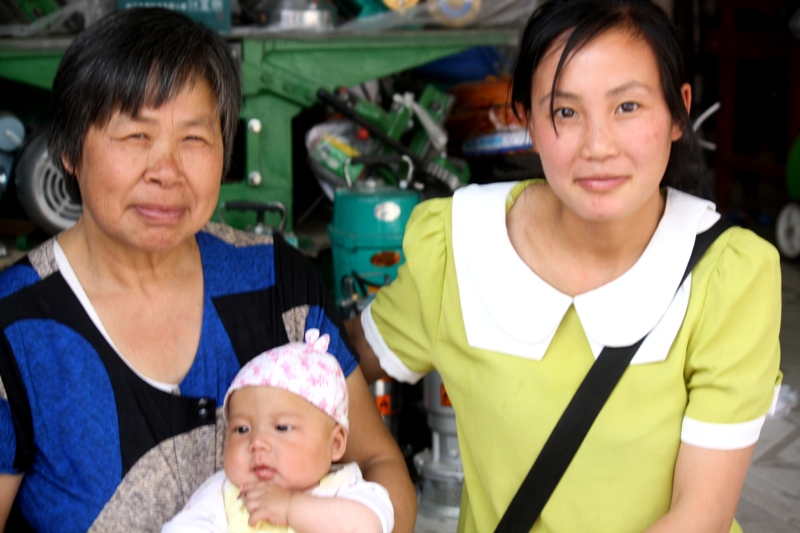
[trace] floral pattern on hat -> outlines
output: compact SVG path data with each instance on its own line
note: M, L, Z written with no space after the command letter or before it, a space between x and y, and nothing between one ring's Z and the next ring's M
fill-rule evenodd
M223 406L223 415L226 422L229 414L229 399L233 392L246 387L261 386L279 388L300 396L327 414L336 422L349 431L347 386L343 372L337 359L326 351L331 340L328 334L320 336L320 331L314 328L306 331L304 343L294 342L271 349L255 357L241 368L227 391Z

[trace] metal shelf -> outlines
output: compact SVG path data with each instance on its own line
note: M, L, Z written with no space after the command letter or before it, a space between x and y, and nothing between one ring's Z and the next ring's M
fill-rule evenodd
M316 103L316 91L320 88L331 90L386 76L479 46L516 46L519 39L518 29L500 29L434 30L390 32L372 34L322 33L265 33L244 28L235 30L227 37L235 54L240 54L243 95L241 117L248 126L245 133L245 180L223 183L219 201L243 200L280 201L288 208L287 230L291 230L293 221L292 192L293 186L291 121L303 108ZM73 37L0 40L0 77L47 89L51 87L59 61ZM242 227L248 219L246 214L230 213L230 223Z

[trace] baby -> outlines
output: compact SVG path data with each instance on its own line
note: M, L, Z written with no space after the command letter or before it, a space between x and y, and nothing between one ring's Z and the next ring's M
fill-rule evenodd
M331 466L345 453L349 425L347 385L338 361L326 352L330 337L310 328L306 333L306 343L290 343L259 355L242 367L227 392L223 406L223 415L227 424L224 452L224 468L205 481L193 495L183 510L164 526L161 533L171 533L187 531L332 533L338 531L376 532L391 533L394 523L393 509L387 492L382 486L363 480L357 463ZM251 520L250 513L257 510L266 520Z

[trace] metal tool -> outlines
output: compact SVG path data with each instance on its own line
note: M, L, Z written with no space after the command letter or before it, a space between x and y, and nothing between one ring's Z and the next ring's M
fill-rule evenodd
M243 2L242 7L243 11L247 14L257 23L272 29L281 30L325 31L333 29L337 21L337 13L335 8L329 0L261 0L257 2Z
M400 136L406 134L406 127L412 116L412 107L401 104L391 112L386 112L376 106L363 101L358 101L353 105L323 89L319 89L317 94L320 99L369 132L369 134L380 141L387 150L406 156L412 161L415 174L413 180L426 186L441 187L451 194L469 180L469 169L464 162L443 156L440 150L435 149L425 125L432 120L442 121L452 103L452 99L446 95L443 99L436 99L436 89L428 86L419 99L418 105L414 107L432 111L426 118L419 121L420 126L415 130L415 135L408 147L399 141ZM438 142L437 146L444 146Z

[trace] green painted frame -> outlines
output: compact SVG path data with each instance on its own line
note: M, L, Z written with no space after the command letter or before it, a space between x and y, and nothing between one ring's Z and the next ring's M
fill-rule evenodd
M240 55L243 90L241 117L247 125L245 136L245 180L222 183L219 203L234 200L279 201L287 207L287 230L291 230L293 220L292 197L293 182L291 120L304 108L317 102L316 91L320 88L332 90L392 74L479 46L514 46L518 41L518 31L509 29L450 30L389 32L371 34L341 34L337 33L301 34L251 33L234 31L228 38L235 53ZM0 77L46 89L50 89L61 56L71 40L67 38L0 39ZM225 215L225 221L236 227L242 227L253 220L251 215L231 211Z

